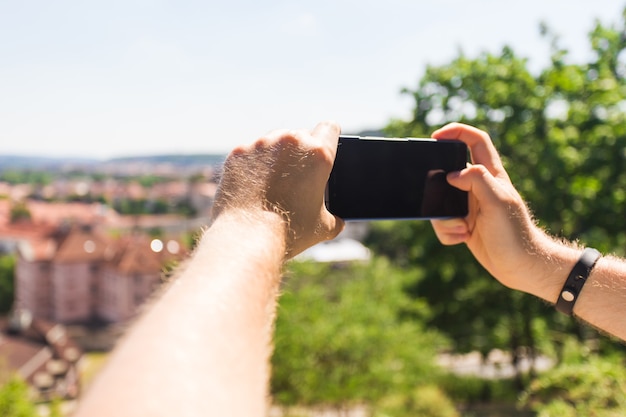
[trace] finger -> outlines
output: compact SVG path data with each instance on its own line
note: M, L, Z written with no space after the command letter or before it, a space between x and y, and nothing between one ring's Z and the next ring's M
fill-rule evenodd
M342 219L332 214L325 209L322 217L325 227L325 233L324 240L331 240L338 236L345 228L345 221Z
M341 130L339 125L335 122L331 121L325 121L320 123L311 131L311 135L316 138L322 141L325 146L330 150L334 160L336 154L338 139Z
M296 239L294 246L288 247L288 251L285 257L288 259L293 257L310 247L320 242L334 239L345 228L345 222L340 218L331 214L327 211L323 209L318 223L315 228L315 233L302 235L300 239Z
M464 219L449 219L445 220L435 219L430 220L436 235L440 242L445 245L456 245L465 242L470 236L468 225Z
M472 126L459 123L451 123L432 133L432 137L436 139L456 139L466 143L470 150L473 163L484 165L494 176L507 175L505 171L498 153L489 135L485 132Z
M257 139L251 146L253 148L255 147L259 148L266 147L270 147L281 140L283 138L288 136L292 136L291 131L286 129L278 129L270 131L263 136Z
M449 173L447 179L450 184L462 190L467 191L474 195L483 208L498 206L504 203L517 203L520 198L515 190L508 181L504 182L491 174L484 165L471 165L461 171Z

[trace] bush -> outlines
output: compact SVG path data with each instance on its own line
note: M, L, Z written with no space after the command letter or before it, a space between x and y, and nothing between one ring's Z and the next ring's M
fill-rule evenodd
M585 363L563 364L543 374L533 381L521 399L521 404L529 406L538 413L539 417L565 417L569 416L584 417L609 417L626 415L626 371L621 360L606 358L592 357Z
M373 417L412 417L416 416L425 417L459 417L460 415L453 403L441 389L436 386L428 384L416 387L413 391L408 394L400 394L388 396L382 399L377 405L373 413Z
M466 405L490 403L495 403L514 404L518 401L519 392L516 381L512 378L500 379L490 379L469 375L459 375L451 373L447 373L438 378L436 383L457 405L461 404Z
M408 298L403 291L406 280L416 279L410 271L393 268L384 259L377 259L366 265L353 265L341 268L311 263L291 264L291 275L280 301L276 326L275 349L273 357L272 392L276 401L282 405L298 404L312 406L331 406L338 409L357 404L371 404L390 394L410 392L415 386L430 381L437 372L434 360L437 348L442 346L444 339L435 332L425 330L417 317L427 313L424 306ZM402 319L403 314L410 311L412 319Z
M0 387L0 416L7 417L35 417L38 415L35 407L29 397L29 388L25 381L16 376L13 376Z

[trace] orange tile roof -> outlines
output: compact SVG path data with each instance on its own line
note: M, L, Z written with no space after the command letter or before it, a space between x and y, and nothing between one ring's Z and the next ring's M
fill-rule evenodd
M32 238L23 242L20 246L20 250L24 258L32 262L35 261L48 261L52 259L55 253L56 247L56 242L50 238Z
M111 262L114 264L117 271L125 275L158 273L162 272L165 262L173 260L180 260L185 254L179 241L172 245L172 240L164 243L156 239L152 240L146 236L134 235L126 238L119 242L118 250L115 257ZM178 250L172 251L173 245Z
M136 244L128 245L125 250L121 251L121 255L118 261L116 270L124 275L141 274L157 274L161 272L163 267L157 254L152 251L148 243L144 241L144 244Z
M112 255L112 251L114 251L113 242L107 237L88 228L82 227L73 227L66 235L59 238L56 252L53 258L55 262L63 263L84 262L91 262L105 260Z
M39 224L44 223L58 225L69 222L73 222L85 224L93 224L97 223L102 224L110 222L115 220L117 216L116 212L104 205L96 203L92 204L80 203L76 202L70 203L51 203L40 201L28 201L27 206L31 214L33 223Z
M31 224L38 226L58 226L65 223L98 224L110 224L116 222L119 215L112 209L104 205L97 203L90 204L77 202L61 203L52 203L43 201L31 200L27 200L26 205L31 215ZM14 203L7 200L0 200L0 225L8 225L10 220L10 215L11 209Z

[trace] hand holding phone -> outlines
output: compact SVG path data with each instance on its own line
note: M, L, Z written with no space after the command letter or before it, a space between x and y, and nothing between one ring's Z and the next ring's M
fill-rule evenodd
M411 219L423 219L465 217L468 211L468 193L451 186L446 179L447 173L465 168L468 156L467 146L458 140L438 140L426 138L407 138L397 139L374 137L340 136L335 162L326 188L326 206L330 212L346 220Z

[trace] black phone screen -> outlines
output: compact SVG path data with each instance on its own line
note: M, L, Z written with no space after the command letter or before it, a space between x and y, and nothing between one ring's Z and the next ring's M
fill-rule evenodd
M450 140L362 138L347 136L340 136L335 162L326 188L326 205L330 212L346 220L405 219L417 219L463 217L468 213L468 198L467 193L449 185L446 179L447 173L465 168L468 155L466 145L460 141Z

